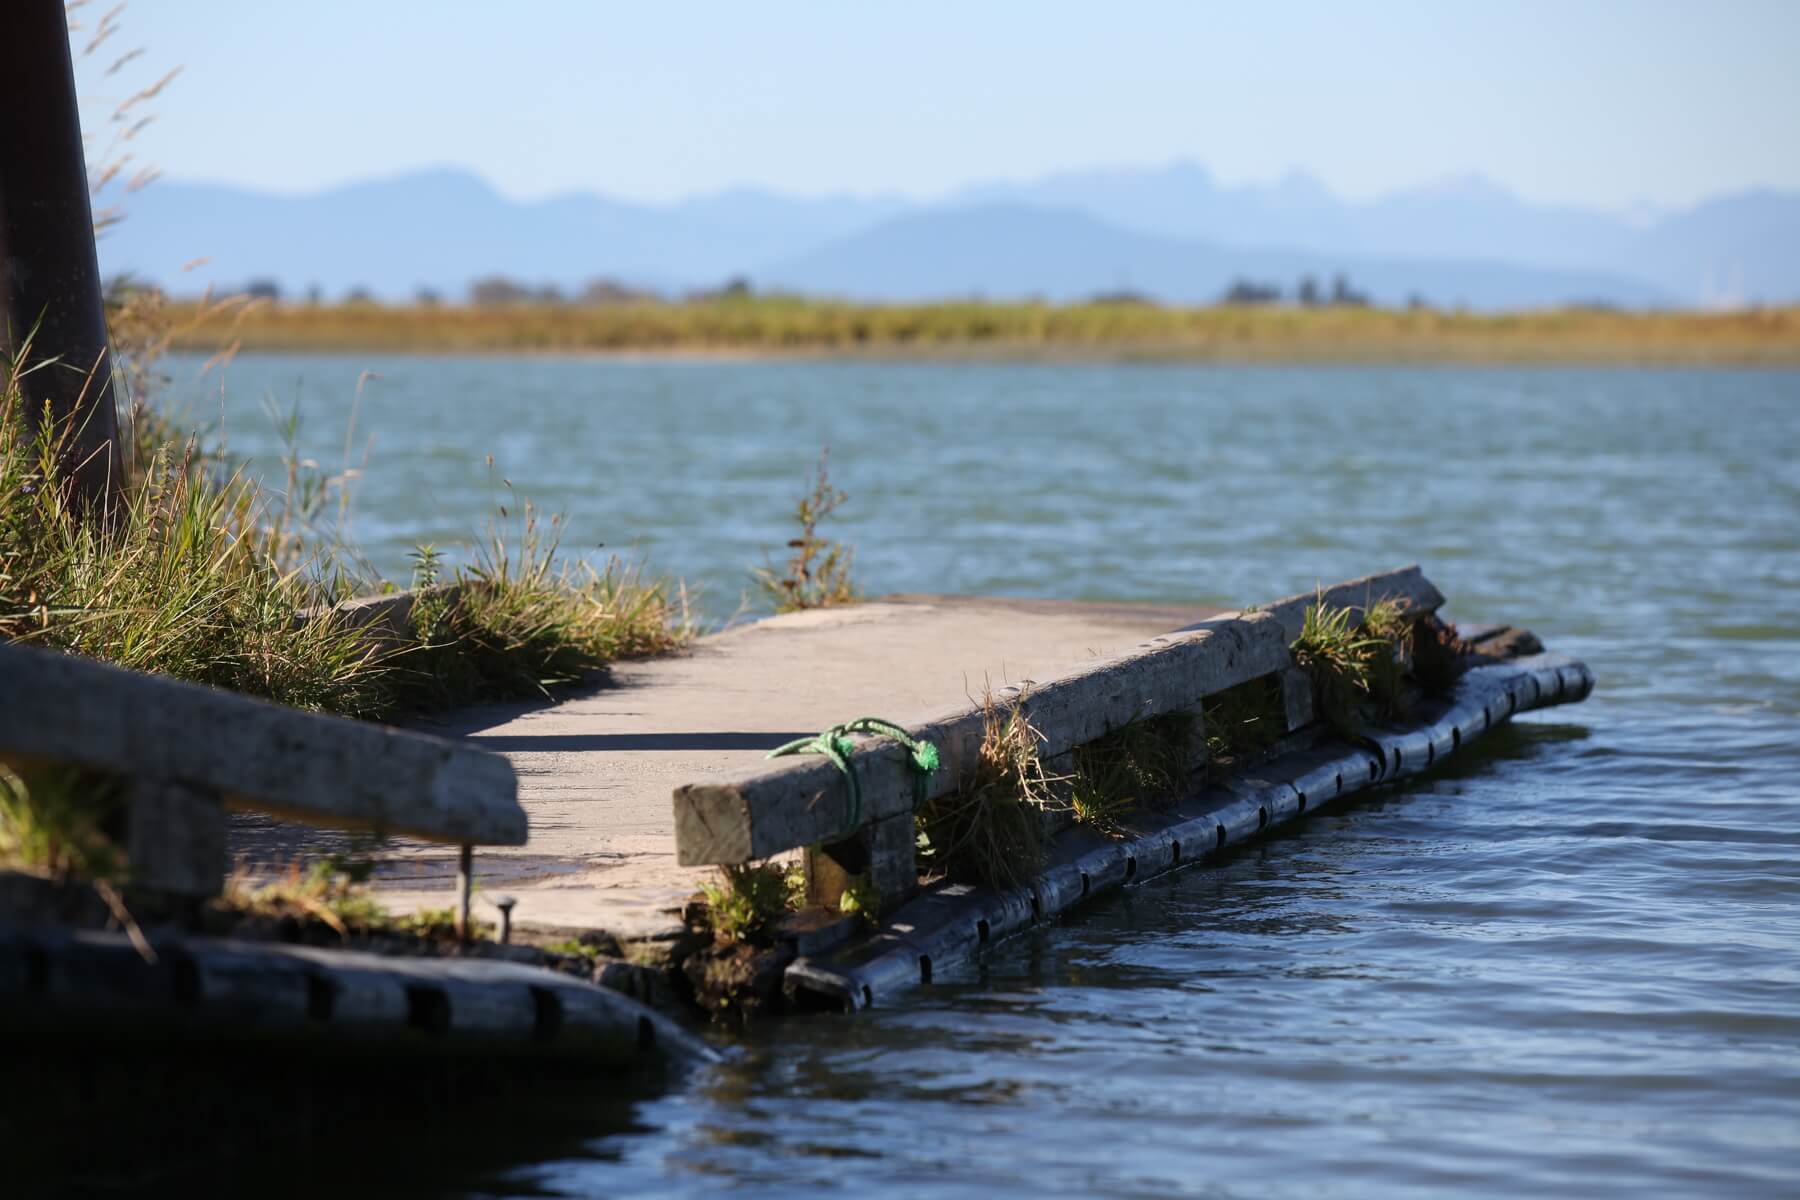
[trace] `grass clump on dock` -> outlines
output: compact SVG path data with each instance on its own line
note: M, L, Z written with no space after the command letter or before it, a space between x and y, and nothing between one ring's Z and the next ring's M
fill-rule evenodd
M1403 612L1389 600L1370 605L1359 622L1354 608L1334 608L1321 602L1307 608L1301 633L1290 648L1296 665L1306 670L1311 680L1318 714L1339 733L1355 733L1367 722L1396 716L1402 703L1408 660L1405 650L1410 643L1409 623Z
M1167 808L1179 800L1192 768L1192 749L1198 719L1192 713L1176 712L1133 721L1074 750L1070 786L1070 805L1075 821L1110 836L1117 835L1119 819L1136 808Z
M861 597L852 577L853 548L818 534L818 524L832 516L849 496L832 485L828 476L828 448L820 454L811 486L797 503L794 515L800 534L786 543L791 552L785 567L778 572L772 565L753 571L755 579L778 613L854 603Z
M765 862L720 866L718 878L704 881L701 885L710 924L716 939L723 943L739 943L763 940L775 924L798 907L804 897L804 878L797 864Z
M558 559L561 519L552 515L546 531L530 503L524 503L517 545L492 532L471 566L455 574L453 586L445 587L440 559L434 547L419 548L413 584L419 595L411 614L412 639L384 661L396 671L395 683L407 708L442 708L475 700L548 694L552 688L577 682L617 660L675 651L691 639L695 631L684 586L646 576L640 567L613 557L600 571L587 564L571 565Z
M1044 738L1026 717L1019 701L998 702L989 694L983 699L983 737L972 776L963 780L956 790L928 800L917 813L923 860L929 870L957 881L1006 888L1027 882L1043 864L1043 814L1052 801L1053 787L1062 780L1045 773L1039 753Z

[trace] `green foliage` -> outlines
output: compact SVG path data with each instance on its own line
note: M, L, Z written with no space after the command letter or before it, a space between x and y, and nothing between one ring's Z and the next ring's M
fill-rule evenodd
M38 870L55 877L122 882L127 866L118 845L117 830L124 816L123 798L117 783L91 773L56 767L18 773L0 764L0 865Z
M1197 720L1191 713L1171 713L1131 722L1074 750L1070 802L1076 822L1110 835L1117 833L1119 819L1138 807L1164 808L1178 801L1192 766L1190 753Z
M57 468L57 431L31 432L24 422L17 369L0 387L0 639L26 641L267 698L295 707L360 716L378 716L392 707L381 683L382 670L356 632L318 608L331 597L319 574L282 562L289 531L272 518L264 495L241 475L221 475L195 442L161 446L128 481L112 520L86 520L68 501Z
M770 566L753 571L754 577L779 613L853 603L861 597L851 575L853 549L840 543L820 536L817 528L849 497L828 481L828 448L820 454L812 486L796 505L795 519L800 527L800 535L786 543L792 552L783 571L777 572Z
M1043 740L1017 704L996 703L991 695L984 698L984 733L974 772L954 791L928 800L915 816L925 868L958 881L1012 888L1029 880L1042 865L1044 813L1052 798L1052 787L1063 780L1046 775L1038 755Z
M1395 716L1401 702L1406 666L1403 650L1409 641L1409 622L1393 603L1385 601L1370 606L1360 622L1354 621L1355 609L1316 604L1307 609L1301 634L1291 646L1294 662L1310 674L1319 715L1339 733L1355 733L1368 721Z
M722 942L739 942L761 940L770 928L795 906L795 869L782 863L765 862L722 866L717 879L704 881L700 886L707 903L712 928L716 937Z
M528 500L515 506L520 515L516 537L511 539L495 524L472 565L456 574L454 588L440 589L441 561L434 546L421 546L415 553L413 639L383 661L396 672L394 683L406 708L441 708L478 699L547 694L552 687L578 682L616 660L674 651L695 634L683 587L645 576L641 569L614 557L598 572L587 564L571 565L558 559L562 520L553 515L545 525ZM500 507L503 520L513 506Z
M601 954L600 946L592 945L575 937L560 941L546 944L542 947L548 953L570 958L579 958L591 965Z
M865 924L873 926L878 922L882 914L882 898L879 892L873 885L867 873L860 873L850 877L846 887L839 900L839 911L843 914L860 916Z

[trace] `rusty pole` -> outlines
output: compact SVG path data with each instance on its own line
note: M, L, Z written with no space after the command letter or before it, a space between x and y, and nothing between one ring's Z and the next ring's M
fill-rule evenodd
M46 409L60 437L65 478L75 496L90 508L106 506L121 484L114 389L64 0L6 0L0 31L0 349L13 358L29 343L31 363L55 362L26 374L22 381L28 428L37 429Z

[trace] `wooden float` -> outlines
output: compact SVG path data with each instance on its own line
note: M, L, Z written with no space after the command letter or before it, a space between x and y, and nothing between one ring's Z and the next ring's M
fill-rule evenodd
M1028 886L1005 890L936 881L921 888L914 856L915 779L906 750L892 741L865 739L853 756L861 787L861 810L851 822L847 782L836 766L822 757L778 759L729 776L683 785L673 795L678 850L682 864L737 864L798 848L805 855L810 902L834 909L852 874L872 885L889 916L875 932L846 948L805 951L785 970L788 991L848 1009L865 1007L974 954L990 941L1056 916L1094 895L1229 851L1343 797L1429 769L1516 713L1585 699L1594 683L1585 664L1544 653L1487 662L1467 669L1447 696L1421 701L1397 726L1366 729L1354 743L1337 739L1315 716L1311 680L1294 665L1290 649L1313 605L1350 610L1354 622L1380 601L1392 604L1410 624L1440 609L1445 598L1415 565L1208 620L1052 678L1007 689L995 699L1018 706L1041 735L1040 757L1052 763L1133 720L1181 712L1201 718L1204 700L1258 679L1280 689L1285 732L1271 759L1210 786L1198 785L1170 811L1135 813L1117 839L1066 825L1054 842L1047 863ZM967 704L904 724L910 735L935 743L943 760L926 793L944 796L972 774L983 731L983 705ZM1468 641L1501 640L1501 627L1471 630ZM1522 634L1506 650L1537 644Z
M0 930L0 1028L53 1035L110 1029L138 1038L279 1041L420 1054L547 1057L616 1067L662 1059L687 1064L716 1060L716 1053L677 1024L617 992L545 969L492 959L399 957L271 943L188 937L156 937L148 958L123 935L37 927Z

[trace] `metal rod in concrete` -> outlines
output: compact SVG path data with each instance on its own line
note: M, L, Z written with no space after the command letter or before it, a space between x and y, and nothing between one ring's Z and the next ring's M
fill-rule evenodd
M455 927L455 933L459 940L467 940L470 935L470 920L473 878L472 860L473 856L473 845L465 844L460 847L457 881L458 900Z

